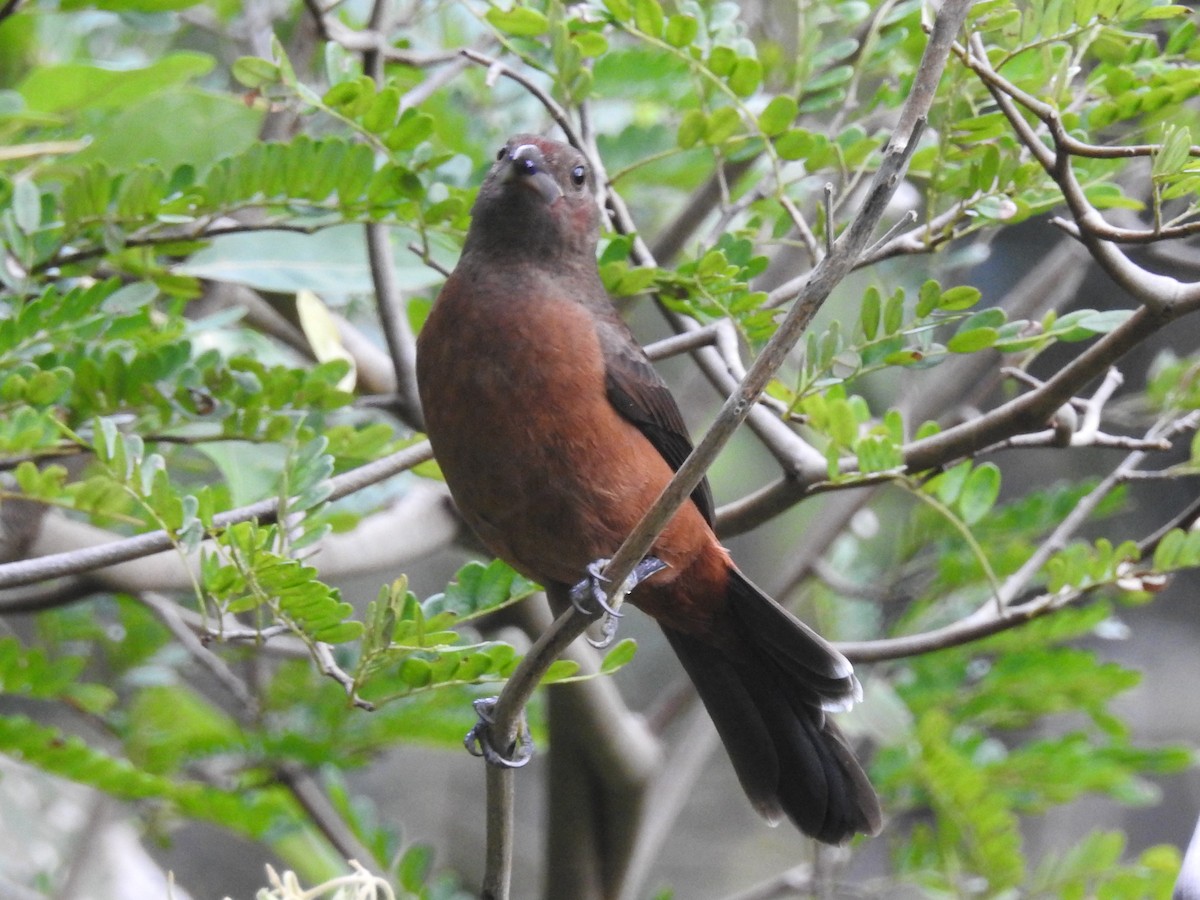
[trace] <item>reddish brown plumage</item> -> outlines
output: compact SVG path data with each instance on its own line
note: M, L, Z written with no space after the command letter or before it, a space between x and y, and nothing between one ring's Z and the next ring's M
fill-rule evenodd
M443 289L418 341L418 378L430 440L452 493L464 517L489 549L562 600L592 561L613 555L691 448L675 401L610 303L596 272L598 214L584 157L567 146L528 134L510 139L481 189L461 261ZM704 484L662 532L651 552L669 566L634 590L629 600L659 621L701 693L753 803L771 821L785 814L807 833L830 842L878 828L879 808L866 778L824 711L844 707L859 689L844 658L740 576L711 529L712 505Z

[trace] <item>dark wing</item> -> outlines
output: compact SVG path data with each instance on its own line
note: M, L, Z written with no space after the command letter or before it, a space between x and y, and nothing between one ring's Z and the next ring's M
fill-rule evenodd
M598 329L606 365L606 389L608 398L616 410L642 432L673 470L678 470L693 448L678 406L669 389L622 321L606 321L601 319ZM714 505L708 481L704 478L692 493L692 499L710 525L714 518Z

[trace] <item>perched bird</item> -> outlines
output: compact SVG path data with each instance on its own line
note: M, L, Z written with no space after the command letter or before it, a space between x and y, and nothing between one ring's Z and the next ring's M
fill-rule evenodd
M460 512L489 550L543 587L561 607L597 560L612 556L689 453L692 447L675 400L609 299L596 270L599 214L587 159L571 146L525 133L507 141L480 190L460 261L443 288L418 338L417 375L429 440ZM804 833L830 844L879 829L880 812L875 792L827 711L846 709L862 692L846 658L756 587L737 569L713 532L713 504L707 483L701 483L653 545L652 555L667 565L633 588L628 601L657 620L700 694L752 804L772 825L787 817Z

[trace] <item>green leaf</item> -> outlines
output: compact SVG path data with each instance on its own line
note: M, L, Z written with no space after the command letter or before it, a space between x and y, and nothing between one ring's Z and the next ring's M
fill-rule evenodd
M937 305L939 309L950 312L968 309L978 303L981 298L981 292L976 288L966 285L953 287L941 293Z
M764 110L759 114L758 123L760 130L768 136L776 136L784 133L790 128L798 115L798 104L793 98L783 95L774 97Z
M996 343L999 335L995 328L983 327L959 332L950 338L946 344L948 351L956 353L971 353L991 347Z
M736 109L727 106L719 108L708 116L705 129L705 141L711 145L721 144L737 133L741 125L741 119Z
M762 79L762 64L754 57L740 57L736 62L729 77L729 84L731 88L738 96L747 97L753 94L757 90Z
M247 87L257 89L269 84L276 84L280 79L280 71L279 66L269 60L258 57L247 56L238 58L231 68L231 73L236 80Z
M45 771L101 790L115 797L132 800L157 799L173 805L186 814L207 820L251 837L262 837L274 825L292 817L294 808L283 797L281 791L224 791L197 782L171 779L141 771L125 760L107 754L79 738L35 722L23 716L0 716L0 751Z
M178 51L162 56L149 66L121 70L76 63L40 66L32 70L28 76L17 88L29 109L42 112L63 113L84 109L120 109L166 89L209 73L215 64L213 58L206 54L188 51Z
M688 149L696 145L700 140L704 138L708 123L707 118L703 111L696 109L687 111L681 120L677 133L677 144L682 149Z
M611 674L632 660L637 651L637 644L635 640L627 638L620 641L606 653L601 663L600 672L606 675Z
M925 489L932 492L943 504L952 505L957 501L972 470L972 464L969 459L964 461L937 475L926 484Z
M402 887L407 891L413 894L421 893L426 881L431 873L433 862L433 854L429 846L417 844L409 847L404 853L397 868L397 876Z
M686 47L694 41L699 31L699 23L692 15L673 14L667 20L664 38L669 44L675 47Z
M897 290L887 299L883 312L883 334L888 335L894 335L903 327L905 308L905 296L902 290Z
M923 319L929 316L938 306L941 295L940 285L935 280L927 280L920 288L918 300L915 310L915 314L918 319Z
M864 292L860 314L860 321L863 332L867 340L874 340L878 332L881 310L881 298L879 290L872 286Z
M984 518L998 499L1001 483L1000 469L994 464L989 462L976 467L967 477L956 505L964 521L969 525L975 524Z
M517 7L506 11L493 7L486 12L485 17L489 23L499 31L516 36L531 37L546 33L549 29L549 21L543 13L528 7Z
M661 5L655 0L633 0L633 14L634 22L638 30L652 37L662 37L664 26L664 15Z
M23 232L27 234L34 232L39 226L41 219L41 195L36 185L31 179L24 177L19 177L13 181L12 208L16 225Z

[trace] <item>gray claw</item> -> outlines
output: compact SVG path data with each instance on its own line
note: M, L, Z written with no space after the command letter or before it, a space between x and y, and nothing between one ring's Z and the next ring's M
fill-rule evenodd
M464 746L471 755L484 758L488 764L502 768L519 768L525 766L533 756L533 744L523 720L519 729L518 741L508 749L508 755L504 755L493 746L490 739L489 728L494 721L493 713L498 697L476 699L472 704L478 716L478 720L464 738Z
M602 637L599 641L587 637L588 642L598 649L608 647L614 640L617 629L617 621L622 615L609 599L610 595L602 586L609 580L601 573L610 560L602 557L586 566L587 576L570 589L569 598L574 608L582 614L590 617L603 616ZM655 557L650 556L641 559L619 590L612 595L621 599L643 581L667 567L666 563Z

